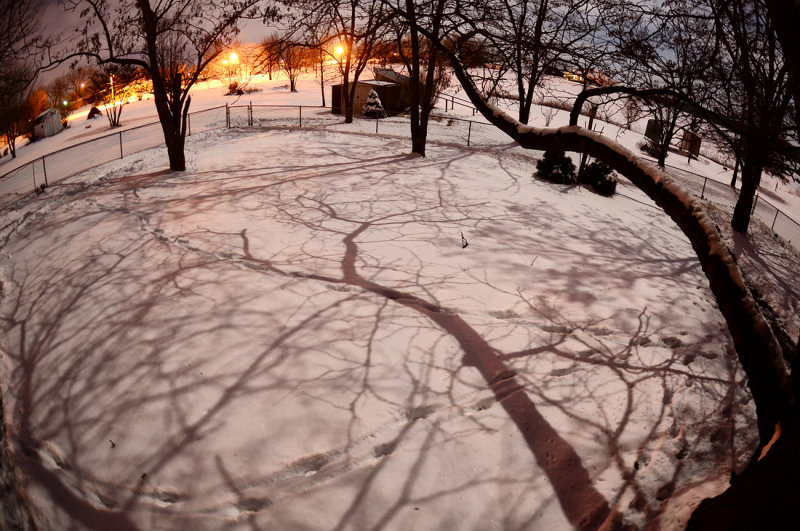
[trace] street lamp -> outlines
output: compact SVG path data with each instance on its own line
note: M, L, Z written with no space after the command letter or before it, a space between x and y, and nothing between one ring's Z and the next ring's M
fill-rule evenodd
M232 70L233 75L237 75L237 66L239 62L239 60L238 56L236 52L231 52L229 59L230 64L233 65Z

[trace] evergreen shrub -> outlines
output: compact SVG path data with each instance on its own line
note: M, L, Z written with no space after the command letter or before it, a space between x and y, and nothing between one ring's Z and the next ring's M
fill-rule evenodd
M537 176L543 179L558 184L573 184L577 182L577 178L575 172L575 166L572 160L562 151L546 151L542 159L537 164Z
M595 160L584 167L579 177L579 181L583 184L591 186L594 191L600 195L606 196L610 196L614 195L618 181L614 174L610 166L600 161Z

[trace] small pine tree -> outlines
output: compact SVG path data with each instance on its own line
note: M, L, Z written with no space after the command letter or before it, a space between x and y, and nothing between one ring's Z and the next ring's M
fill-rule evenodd
M363 108L363 115L370 118L385 118L386 114L379 97L374 89L370 91L367 101Z

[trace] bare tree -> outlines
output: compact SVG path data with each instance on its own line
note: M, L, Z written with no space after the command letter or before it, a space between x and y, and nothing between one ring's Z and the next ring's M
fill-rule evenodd
M0 132L4 139L12 158L16 157L16 141L19 136L29 132L31 121L31 107L29 101L29 81L33 76L33 68L29 65L22 62L15 65L5 65L3 77L0 81Z
M174 0L166 2L154 2L150 0L64 0L68 8L79 12L84 23L83 38L77 43L78 51L70 56L62 57L62 61L78 55L91 57L99 64L113 63L138 67L144 70L152 81L154 100L164 136L171 170L185 171L184 145L187 128L187 116L191 101L190 90L201 74L232 40L237 33L239 20L244 16L267 16L275 13L271 8L258 10L259 0Z
M16 156L16 141L18 136L28 132L31 110L28 99L32 92L31 86L37 75L32 58L41 42L36 36L39 25L39 14L42 3L38 0L22 2L15 0L0 0L0 69L0 133L4 138L12 158Z
M272 80L272 73L278 68L280 61L279 49L280 47L280 39L272 33L264 38L259 46L258 53L255 60L255 66L256 70L262 73L267 72L269 80Z
M399 0L394 8L408 23L395 26L397 44L396 49L409 75L409 85L411 96L410 121L412 144L412 152L425 156L429 118L443 83L446 78L443 71L444 59L437 47L429 38L420 34L417 28L421 25L425 26L429 35L439 42L448 34L446 12L447 0L416 1L412 0ZM404 38L408 37L408 46L404 45Z
M538 150L573 151L588 154L606 163L641 189L673 218L691 242L716 298L721 312L727 322L740 361L750 377L748 383L757 406L759 431L763 445L767 443L774 433L776 423L788 420L794 395L786 365L792 354L786 351L753 301L752 295L744 284L739 270L716 229L696 203L687 197L684 190L667 179L658 171L638 161L632 153L609 139L598 140L593 134L573 126L546 131L521 127L519 122L487 102L456 54L441 43L440 51L447 55L455 74L472 103L485 118L525 148ZM421 27L419 31L425 35L426 29Z
M345 123L353 122L353 104L358 80L372 58L377 46L382 42L389 29L387 23L391 17L391 13L382 0L295 0L290 3L299 10L292 23L291 33L297 41L306 41L301 35L330 35L331 42L318 44L334 47L334 54L343 85L342 96L345 112Z
M72 109L71 102L69 101L70 85L64 76L59 76L46 85L44 89L47 94L50 106L58 110L62 116L62 120L66 119Z
M513 75L516 91L515 96L519 103L518 120L524 124L528 123L536 89L545 73L561 62L568 62L571 56L573 65L584 64L579 62L580 51L597 50L596 46L586 47L585 43L593 28L590 18L594 3L588 0L499 0L493 10L494 16L486 17L490 23L488 35L495 48L501 55L503 68L497 72L501 75L507 70ZM591 71L594 67L594 58L586 70ZM589 75L583 75L585 80L589 80ZM582 57L590 57L585 52Z
M307 46L289 39L278 40L277 53L280 67L288 77L290 85L290 92L297 92L296 83L297 79L301 72L307 68L310 59Z
M741 190L730 225L738 232L747 233L755 195L765 168L775 162L775 149L785 140L788 133L788 117L791 101L788 64L784 61L773 23L769 17L763 0L742 0L738 2L715 0L711 3L718 14L716 18L717 32L722 50L716 65L717 81L725 89L715 91L713 105L717 111L728 116L736 126L733 132L722 131L737 159L741 161Z
M692 112L683 101L672 96L672 92L681 94L685 100L690 100L696 105L702 105L708 101L710 87L708 73L716 63L717 50L712 11L706 6L683 0L674 0L658 7L638 2L623 1L608 13L605 26L615 49L609 56L611 61L606 67L617 83L629 87L669 90L662 93L655 92L649 97L640 101L657 123L655 141L657 163L663 167L672 141L679 128L698 121L688 115Z
M123 110L140 84L142 73L135 67L131 65L120 65L111 63L104 65L93 72L87 83L85 90L89 101L94 105L103 105L110 128L116 127L120 125Z
M0 55L3 59L3 66L13 64L15 60L25 56L29 56L41 42L37 35L42 4L42 0L0 0ZM2 77L4 68L0 67L0 77Z

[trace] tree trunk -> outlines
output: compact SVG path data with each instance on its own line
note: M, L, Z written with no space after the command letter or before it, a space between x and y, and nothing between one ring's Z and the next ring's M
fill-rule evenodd
M345 98L345 123L349 123L348 124L353 122L353 109L352 100L348 102L347 99L349 98Z
M186 167L185 161L184 144L184 138L179 135L165 135L166 144L171 171L185 171Z
M353 83L349 83L345 79L342 89L342 94L344 101L343 101L345 109L345 123L352 123L354 114L353 104L354 98L355 87Z
M735 188L737 178L740 166L740 159L737 154L735 157L735 164L733 172L733 174L730 186L734 188Z
M530 110L531 110L530 106L524 105L520 102L521 103L519 111L519 122L523 124L528 124L530 117Z
M774 444L771 450L754 466L745 471L741 477L733 478L730 487L717 497L704 500L692 514L686 530L757 529L789 529L800 521L800 511L796 502L800 499L800 460L797 455L797 449L800 445L800 417L795 416L794 420L782 429L782 435Z
M671 118L668 124L664 124L666 129L662 133L661 144L657 164L664 169L665 165L665 162L674 133L679 113L670 110Z
M324 67L324 57L321 49L319 53L320 64L319 62L320 74L320 79L322 107L325 107L326 103L325 98L325 90Z
M422 100L420 74L420 45L418 32L416 28L416 6L412 0L406 0L406 4L408 12L411 17L410 36L411 54L409 68L409 75L411 98L410 119L412 143L412 153L416 153L424 157L425 155L425 135L421 128L420 111L420 107Z
M591 106L587 128L590 131L592 131L595 117L599 106L592 104ZM582 153L578 173L580 177L584 172L585 168L588 161L588 153Z
M10 134L6 135L6 140L8 148L12 158L16 158L16 151L15 146L16 136L15 132Z
M761 177L763 166L760 157L749 157L746 155L742 165L742 184L740 193L734 211L731 223L733 229L741 234L746 234L749 226L755 196Z
M188 112L192 97L188 97L184 105L180 106L180 99L173 99L173 103L169 105L157 105L158 114L166 144L170 167L171 171L185 171L186 167L184 150L186 127Z

